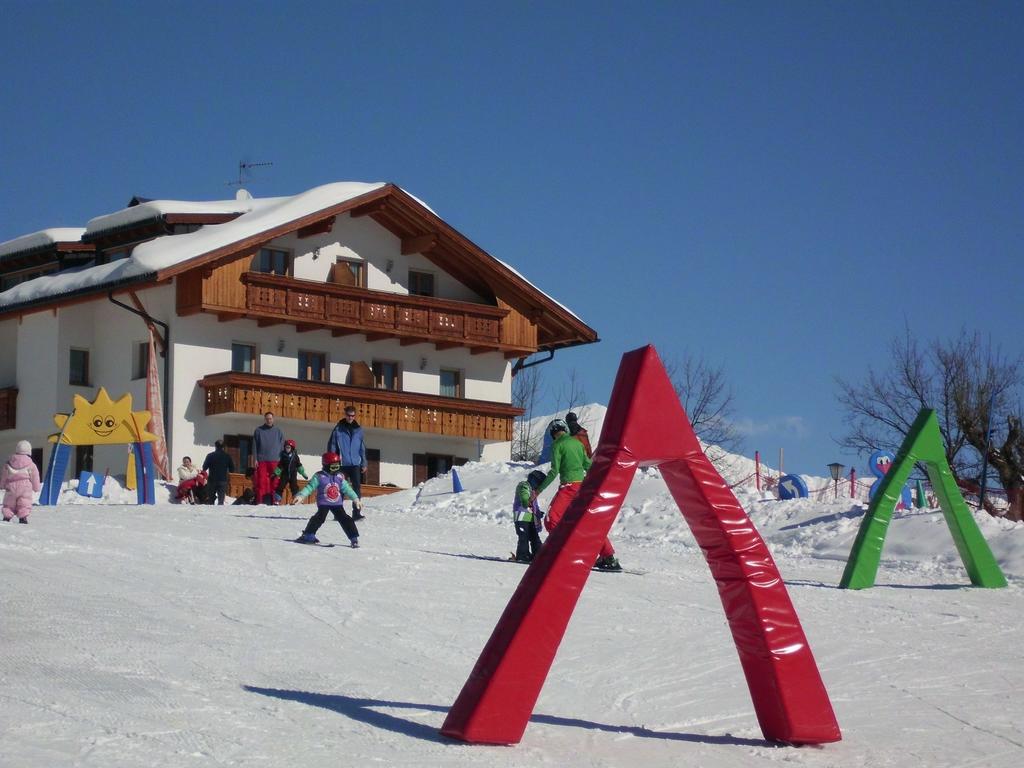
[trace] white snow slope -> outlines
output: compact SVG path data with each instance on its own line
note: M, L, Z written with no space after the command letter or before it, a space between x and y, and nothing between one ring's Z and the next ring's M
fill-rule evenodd
M368 500L360 550L302 546L288 541L299 533L311 507L202 507L72 503L34 510L30 525L0 523L0 649L0 765L22 768L65 766L644 766L982 766L1024 765L1024 598L1024 526L977 517L1011 584L1004 590L971 588L939 511L898 512L891 526L876 587L858 592L835 589L865 507L854 502L768 501L741 492L740 500L773 551L816 657L843 732L843 741L820 747L787 748L763 741L709 569L656 471L639 472L611 535L623 564L644 575L594 573L590 576L521 744L509 747L474 746L444 739L437 731L522 574L523 566L483 558L506 556L515 541L508 513L513 487L530 467L519 464L471 464L459 469L464 492L454 495L447 475L403 493ZM320 531L325 543L346 541L333 520Z

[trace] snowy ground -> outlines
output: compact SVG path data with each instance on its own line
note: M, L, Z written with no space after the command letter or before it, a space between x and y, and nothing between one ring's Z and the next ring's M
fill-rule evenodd
M452 495L450 477L438 478L419 488L368 501L361 549L308 547L286 541L299 533L309 508L72 505L36 509L28 526L0 523L0 574L4 584L0 630L0 765L22 768L65 766L707 766L1018 766L1024 764L1024 526L978 517L1011 585L1003 590L971 589L939 512L899 513L892 525L876 588L860 592L835 589L864 509L859 503L762 500L748 493L739 497L777 559L817 659L843 732L843 741L818 748L782 747L763 742L709 570L656 472L639 473L612 534L623 564L646 574L592 574L521 744L513 747L471 746L441 738L437 731L520 577L523 566L480 558L508 555L514 539L508 515L513 485L527 473L524 465L468 465L459 471L465 492ZM320 538L341 544L346 540L336 524L327 523Z

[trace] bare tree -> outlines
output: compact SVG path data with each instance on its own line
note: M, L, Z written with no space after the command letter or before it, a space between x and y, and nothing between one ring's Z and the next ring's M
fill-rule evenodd
M864 383L852 383L837 379L840 403L844 408L849 433L837 442L862 454L902 443L921 408L935 409L948 463L958 483L980 484L990 413L992 427L1000 430L1004 422L1008 430L1002 444L997 440L988 446L987 462L1008 494L1010 518L1021 520L1021 496L1024 489L1024 436L1021 429L1020 397L1024 360L1007 358L978 335L964 331L953 341L935 341L925 350L906 328L902 337L891 342L888 368L880 372L869 369Z
M556 404L556 410L561 414L563 407L566 412L571 411L586 402L586 395L583 383L576 369L572 368L568 373L568 377L560 386L555 400Z
M722 367L709 364L704 359L686 354L681 362L669 361L665 366L668 374L698 438L707 445L734 452L741 448L742 438L731 419L734 403L734 394Z
M544 389L542 372L539 365L519 370L514 374L512 382L512 404L524 410L523 415L517 419L511 454L514 461L535 461L540 454L543 437L542 433L534 434L530 426L538 402Z

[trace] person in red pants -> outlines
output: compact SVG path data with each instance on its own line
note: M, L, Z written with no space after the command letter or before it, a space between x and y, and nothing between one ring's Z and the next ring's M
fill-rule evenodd
M559 488L551 502L544 522L546 530L550 533L555 529L568 506L578 493L582 480L592 463L581 442L570 435L568 426L563 419L555 419L549 423L548 430L552 438L551 467L544 480L536 489L537 496L558 477L560 483ZM594 567L602 570L619 571L621 567L610 542L606 537Z

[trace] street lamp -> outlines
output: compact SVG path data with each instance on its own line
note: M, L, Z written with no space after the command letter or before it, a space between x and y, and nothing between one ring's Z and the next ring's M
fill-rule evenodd
M834 480L835 494L835 498L838 499L838 480L845 468L841 463L834 462L827 465L830 471L832 479Z

